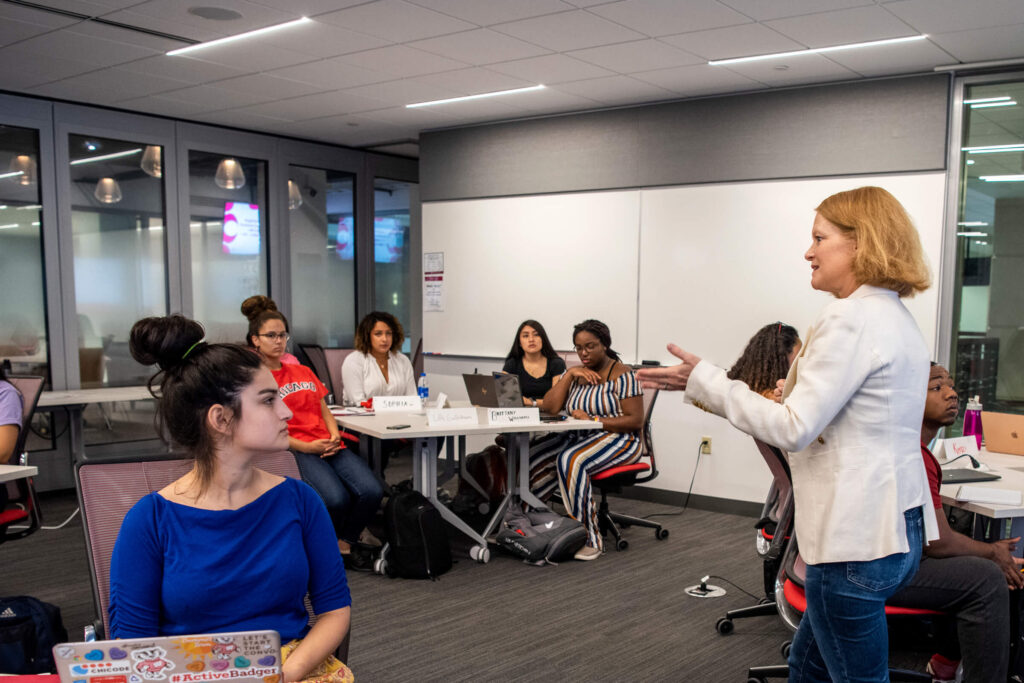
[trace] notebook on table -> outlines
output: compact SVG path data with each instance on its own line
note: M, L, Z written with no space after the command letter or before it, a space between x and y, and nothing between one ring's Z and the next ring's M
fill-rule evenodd
M989 452L1019 455L1024 455L1024 415L982 411L981 416L986 448Z
M267 630L181 636L167 636L59 644L53 647L54 661L61 683L203 683L217 681L256 683L279 683L281 679L281 655L280 638L276 631Z

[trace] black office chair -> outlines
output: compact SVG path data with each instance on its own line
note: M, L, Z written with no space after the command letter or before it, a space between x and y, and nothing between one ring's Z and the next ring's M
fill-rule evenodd
M324 349L319 344L298 344L299 352L304 355L308 364L336 401L340 401L341 397L336 393L333 384L329 367Z
M600 491L601 497L598 512L598 522L602 537L610 533L615 539L615 548L620 551L628 548L628 542L622 535L619 527L641 526L654 529L656 538L661 541L669 537L669 531L656 522L647 519L616 513L610 510L607 499L608 493L618 493L625 487L654 480L658 474L656 464L651 431L651 418L658 393L658 389L643 393L644 413L644 421L640 434L642 451L641 460L636 463L609 468L591 476L591 484ZM649 462L642 462L646 458Z

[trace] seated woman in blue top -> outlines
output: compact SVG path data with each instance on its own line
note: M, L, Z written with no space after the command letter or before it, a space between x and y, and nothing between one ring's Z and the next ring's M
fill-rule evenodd
M641 454L640 430L644 419L641 387L632 369L621 362L617 353L612 348L609 328L602 322L593 319L584 321L574 327L573 341L582 365L568 369L544 396L545 412L556 413L563 409L574 418L601 421L602 431L555 432L531 445L530 468L532 492L543 500L552 494L556 485L560 488L565 506L570 515L585 526L588 536L587 544L574 556L579 560L594 560L602 554L603 544L591 490L590 476L609 468L636 462Z
M351 600L331 521L321 500L306 483L256 469L254 455L287 450L290 412L280 398L276 381L257 355L238 345L204 343L202 325L179 315L139 320L130 331L131 356L144 365L158 364L160 370L149 383L158 382L158 418L174 442L195 458L192 470L168 486L141 499L125 517L112 556L110 582L110 637L119 638L274 629L283 641L303 639L282 665L284 682L299 681L335 651L349 629ZM307 592L318 619L311 629L303 600Z
M555 351L542 325L534 320L525 320L519 327L514 341L503 368L504 372L517 375L524 405L544 408L543 401L544 396L553 385L554 380L566 371L565 361Z

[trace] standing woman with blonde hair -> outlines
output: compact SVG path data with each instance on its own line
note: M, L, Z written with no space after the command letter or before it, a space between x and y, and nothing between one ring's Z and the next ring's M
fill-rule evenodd
M637 373L646 387L686 391L686 401L726 418L743 432L788 451L795 499L795 524L800 552L807 565L805 588L808 605L789 654L790 681L888 681L888 638L883 604L917 571L923 540L939 537L918 442L929 373L929 351L914 320L900 299L928 289L929 276L917 232L902 205L882 187L864 187L830 196L817 207L810 248L803 254L811 268L811 287L834 295L805 337L805 343L789 370L780 404L727 377L725 371L670 343L668 349L683 362L673 367L641 370Z

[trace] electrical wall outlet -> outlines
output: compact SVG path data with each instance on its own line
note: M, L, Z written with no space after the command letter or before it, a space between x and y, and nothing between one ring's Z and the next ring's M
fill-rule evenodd
M702 436L701 440L700 449L700 453L703 455L710 455L712 452L712 438L709 436Z

